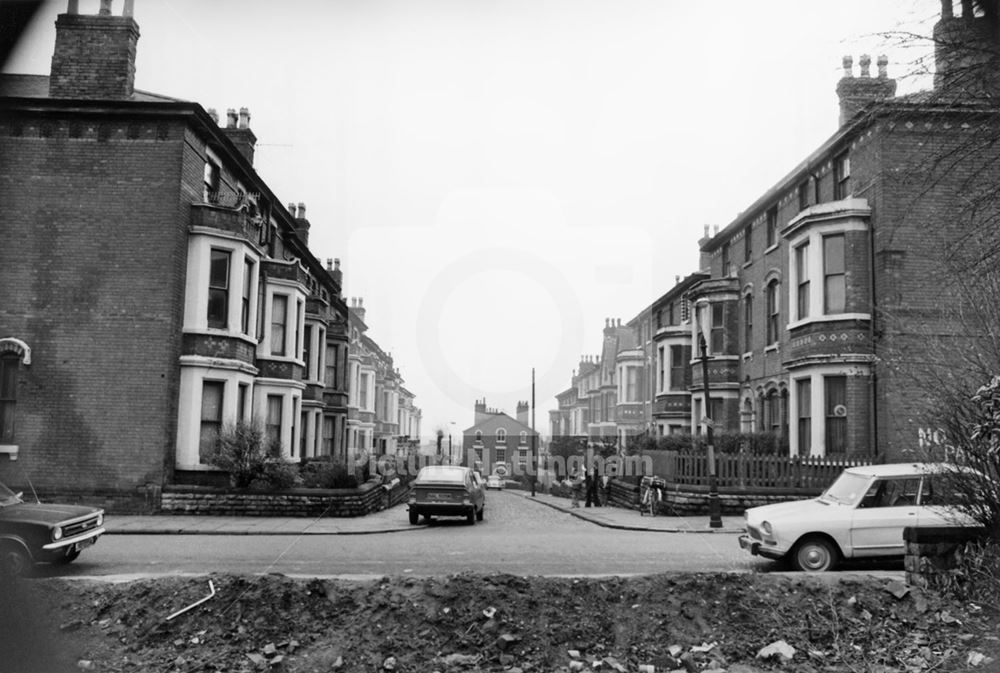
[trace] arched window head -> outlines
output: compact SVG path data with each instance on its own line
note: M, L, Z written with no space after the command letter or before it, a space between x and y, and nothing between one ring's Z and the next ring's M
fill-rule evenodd
M498 428L496 431L496 443L505 443L506 441L507 431L503 428Z

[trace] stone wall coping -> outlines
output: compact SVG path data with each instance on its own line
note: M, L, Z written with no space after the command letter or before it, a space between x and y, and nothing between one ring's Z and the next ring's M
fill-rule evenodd
M926 527L914 526L904 528L903 537L906 542L921 543L963 542L981 539L988 536L987 528L979 526L942 527Z
M348 496L354 494L363 494L382 485L382 478L373 478L355 488L325 489L300 487L277 491L241 489L230 487L219 487L192 485L172 485L164 486L162 491L163 495L183 495L188 494L258 496L302 496L309 497Z

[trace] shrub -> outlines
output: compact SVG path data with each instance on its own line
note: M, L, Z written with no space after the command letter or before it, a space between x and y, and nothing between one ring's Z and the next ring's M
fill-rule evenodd
M268 491L289 489L301 482L297 467L280 459L265 462L261 474L250 483L251 490Z
M301 473L304 486L311 488L356 488L359 482L357 477L351 469L344 463L335 461L329 458L310 460L302 466Z
M743 452L749 455L789 455L788 438L767 431L757 433L714 433L713 440L716 453L733 454ZM706 450L707 439L704 435L672 434L657 439L653 445L648 439L641 443L642 449L670 450L684 452Z
M293 486L298 476L295 467L285 462L281 456L281 448L279 443L269 441L260 423L247 423L240 421L233 425L227 425L220 433L214 452L209 455L207 462L228 472L231 485L237 488L254 488L259 490L286 489Z
M959 551L957 567L949 572L932 575L938 580L934 587L960 598L988 606L994 610L1000 610L1000 543L994 538L967 542Z

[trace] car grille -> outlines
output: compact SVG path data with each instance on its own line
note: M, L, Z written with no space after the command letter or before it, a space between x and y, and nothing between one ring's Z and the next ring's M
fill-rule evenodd
M762 534L758 528L749 524L747 527L747 531L751 538L758 540L763 540Z
M96 515L92 517L81 521L68 524L62 526L63 530L63 537L68 538L76 536L98 527L98 519Z

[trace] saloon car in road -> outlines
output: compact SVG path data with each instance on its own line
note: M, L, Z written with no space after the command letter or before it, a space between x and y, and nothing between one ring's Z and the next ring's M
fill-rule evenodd
M819 498L749 508L745 513L745 533L739 537L739 546L753 554L773 559L787 558L796 569L804 571L824 571L832 569L843 559L902 556L905 551L902 529L912 526L953 526L974 525L972 519L954 507L948 492L948 471L955 468L942 464L922 464L908 463L847 468Z
M0 482L0 572L16 575L26 574L35 563L46 562L61 564L70 563L78 557L82 550L91 545L105 532L103 510L85 506L25 502L20 495Z
M487 476L485 485L486 489L493 489L502 490L505 486L505 481L500 475L492 474Z
M485 488L479 475L468 467L449 465L432 465L422 467L413 483L408 505L410 524L417 524L421 515L428 520L434 516L464 516L470 524L483 520L485 504Z

